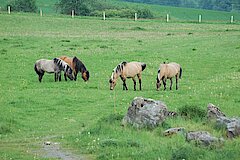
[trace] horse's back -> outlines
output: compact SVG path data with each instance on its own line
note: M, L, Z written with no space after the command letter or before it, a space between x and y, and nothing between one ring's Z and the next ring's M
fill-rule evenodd
M57 66L55 64L53 60L41 59L39 60L37 60L35 64L35 65L38 70L42 70L46 72L51 73L55 72L57 70Z
M125 64L124 69L125 73L127 77L133 77L140 73L146 68L146 64L141 62L129 62Z
M178 64L174 62L170 62L172 63L164 64L160 64L160 69L159 67L160 72L160 76L163 77L167 78L171 78L177 74L178 74L179 70L179 64Z
M69 57L65 56L62 56L58 58L64 61L69 65L70 65L71 68L73 68L73 59Z

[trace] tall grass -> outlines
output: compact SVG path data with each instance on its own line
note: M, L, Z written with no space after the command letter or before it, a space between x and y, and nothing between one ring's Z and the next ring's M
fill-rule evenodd
M205 110L210 102L219 106L227 116L239 116L240 91L239 84L240 75L239 60L239 44L240 32L238 24L226 24L168 23L156 21L133 21L118 19L104 21L94 18L79 17L72 19L67 16L50 16L40 17L33 14L14 13L10 15L0 13L0 53L1 57L0 92L0 155L1 159L17 158L22 159L31 159L36 158L41 159L41 155L36 154L44 140L57 141L65 148L77 154L92 154L97 159L175 159L179 158L192 159L239 159L239 139L229 140L221 147L215 149L198 147L193 144L185 142L184 135L178 135L171 138L163 137L162 132L169 127L184 127L188 130L205 130L218 137L225 137L223 131L215 129L203 119L196 121L183 118L169 119L165 122L165 126L160 126L153 130L137 130L132 127L121 127L121 119L126 113L129 105L134 97L140 96L164 101L170 110L176 111L185 106L197 106L200 111ZM45 74L42 83L38 83L38 78L33 68L35 61L41 58L51 59L62 55L75 56L81 59L90 72L90 80L86 83L79 77L77 81L59 82L55 83L53 75ZM127 79L128 91L123 91L120 78L114 91L110 91L108 81L113 68L122 61L134 61L145 61L147 67L142 76L143 91L133 91L133 82ZM170 62L174 61L180 63L183 69L183 76L179 84L179 91L169 90L169 81L166 92L161 89L158 93L155 87L157 71L159 64L164 61Z

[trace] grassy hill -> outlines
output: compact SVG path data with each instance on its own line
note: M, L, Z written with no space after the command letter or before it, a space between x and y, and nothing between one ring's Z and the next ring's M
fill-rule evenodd
M45 159L46 151L43 147L46 140L61 145L61 149L81 156L85 154L90 155L89 159L196 159L236 159L240 157L239 149L240 139L226 140L222 146L199 147L192 143L186 142L183 135L177 135L170 138L162 136L162 132L170 127L185 127L187 131L205 130L217 137L226 138L224 130L215 128L213 124L204 119L193 118L187 119L180 117L176 119L168 119L164 125L152 130L143 129L139 130L129 127L121 127L121 120L126 113L129 105L135 96L140 96L163 101L171 111L178 111L186 106L191 106L206 112L207 103L217 104L228 117L240 116L240 90L239 86L240 74L239 62L240 56L239 51L240 47L239 42L240 33L239 24L195 23L169 23L154 20L136 21L121 19L115 19L104 21L98 18L78 17L73 19L68 16L50 15L42 17L36 14L20 13L14 13L10 15L3 12L0 16L0 53L1 57L0 92L0 159ZM78 81L54 82L54 75L45 74L42 83L38 83L38 78L33 68L35 61L42 58L51 59L62 55L75 56L80 58L90 72L90 80L86 84L79 74ZM148 65L142 76L143 91L133 91L133 84L131 80L126 80L130 91L123 91L121 79L117 80L117 85L114 91L110 91L108 81L113 68L122 61L143 61ZM155 86L158 67L163 60L169 62L174 61L180 63L183 69L183 76L179 84L179 91L169 90L169 81L167 91L161 90L157 92Z
M148 8L153 14L156 19L158 19L165 20L166 16L166 14L169 14L172 21L185 21L194 22L198 21L198 15L201 14L202 16L202 20L204 21L228 23L230 20L230 16L234 16L235 21L239 22L240 20L240 14L236 12L226 12L207 10L196 9L188 8L172 7L156 5L152 5L137 3L124 2L117 0L107 0L107 3L120 7L120 6L124 7L143 8ZM44 14L55 14L57 13L55 4L59 1L57 0L36 0L38 8L43 10ZM0 0L0 4L1 10L6 10L6 7L7 1L3 0Z

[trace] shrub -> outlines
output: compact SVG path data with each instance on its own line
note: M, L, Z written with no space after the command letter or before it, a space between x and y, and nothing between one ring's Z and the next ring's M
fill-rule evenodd
M207 114L205 110L197 106L191 106L185 105L187 106L184 106L180 108L179 109L179 114L184 117L189 119L193 119L198 120L196 119L201 119L205 118Z
M13 0L7 5L10 6L11 6L11 10L13 11L22 12L36 12L37 10L36 1L34 0Z

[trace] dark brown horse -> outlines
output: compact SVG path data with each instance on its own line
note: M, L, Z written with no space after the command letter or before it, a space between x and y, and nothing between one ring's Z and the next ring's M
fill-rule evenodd
M75 56L72 58L65 56L61 56L60 59L61 59L70 65L73 70L74 75L74 79L76 82L78 72L81 72L82 76L82 79L85 81L87 81L89 78L90 77L89 72L86 68L84 64ZM65 74L64 76L66 76Z

